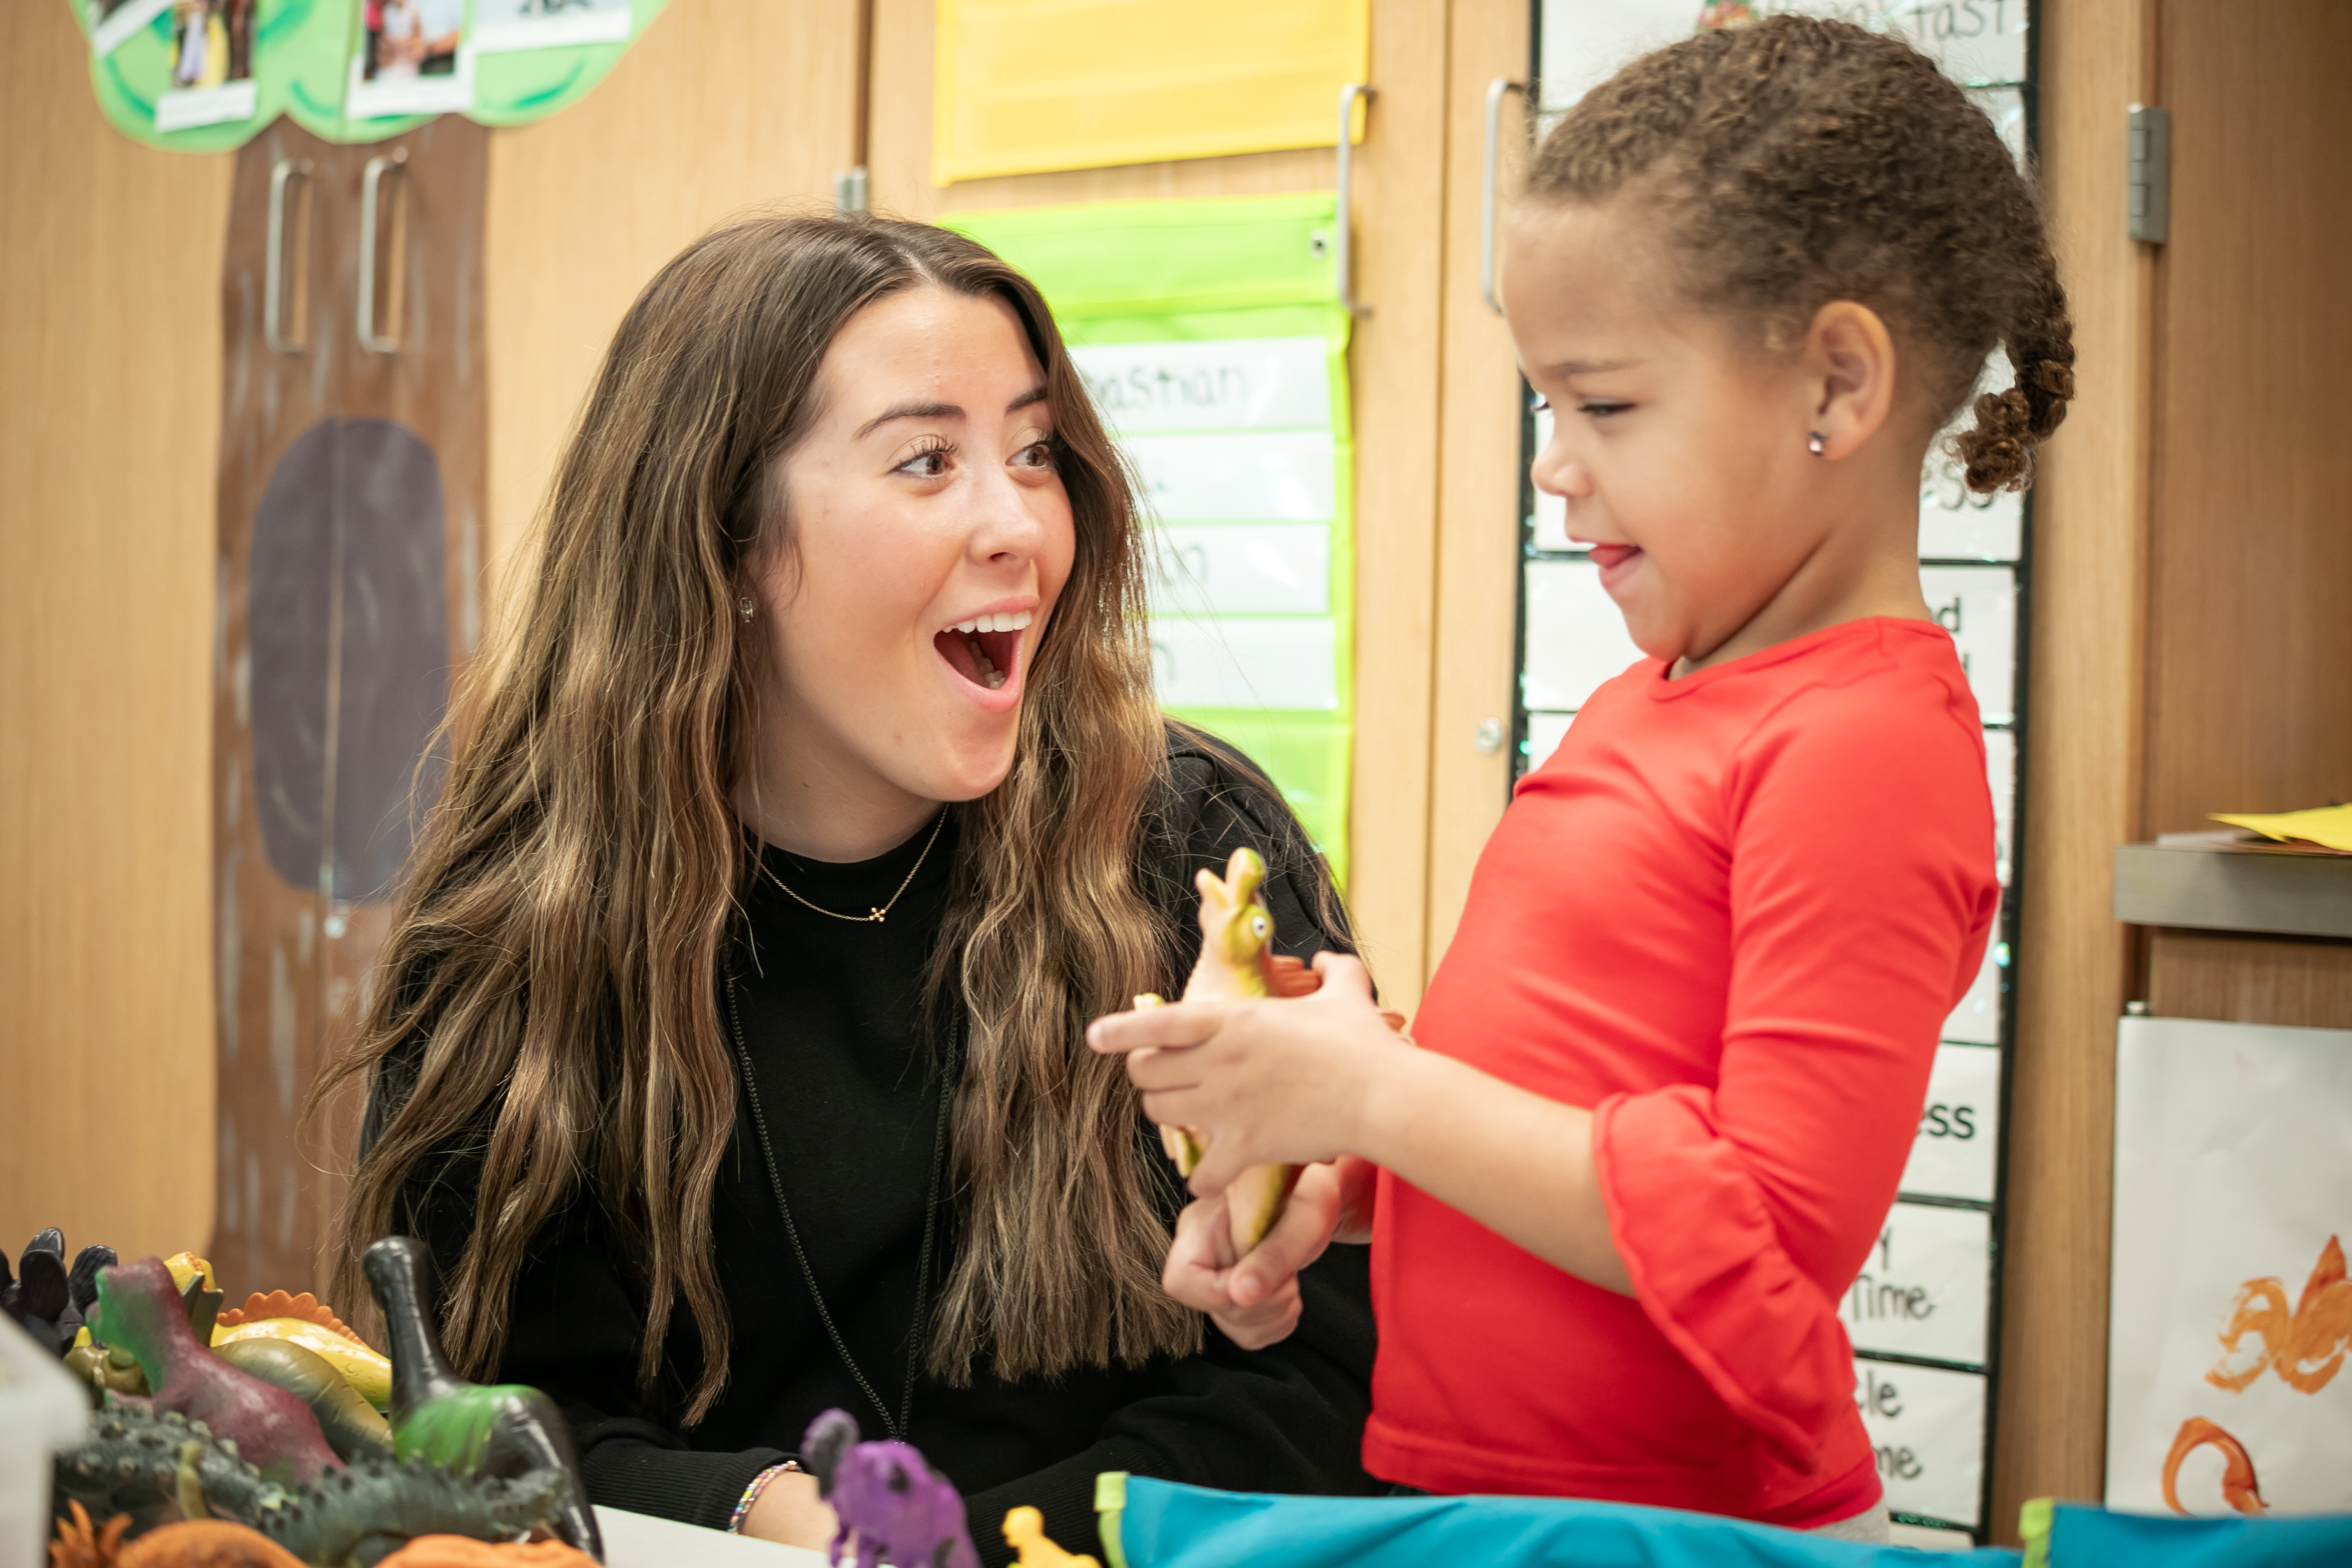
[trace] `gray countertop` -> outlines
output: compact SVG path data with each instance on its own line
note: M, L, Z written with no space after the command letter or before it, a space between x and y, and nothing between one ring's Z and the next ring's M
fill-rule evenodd
M2352 940L2352 857L2252 851L2205 844L2134 844L2116 848L2112 907L2118 921L2145 925Z

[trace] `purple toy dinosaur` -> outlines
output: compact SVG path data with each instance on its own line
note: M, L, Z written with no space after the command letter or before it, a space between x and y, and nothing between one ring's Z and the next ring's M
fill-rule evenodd
M856 1568L979 1568L961 1497L950 1480L931 1469L917 1448L898 1441L860 1442L856 1421L845 1412L832 1408L815 1417L803 1440L800 1458L818 1481L821 1496L834 1507L840 1525L828 1555L837 1568L853 1531L856 1539Z

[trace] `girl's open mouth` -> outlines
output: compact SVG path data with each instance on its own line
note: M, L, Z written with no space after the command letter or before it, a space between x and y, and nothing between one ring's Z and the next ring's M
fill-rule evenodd
M1017 670L1021 634L1032 622L1031 613L1023 611L982 616L942 630L933 639L940 656L960 676L977 686L992 691L1003 688Z

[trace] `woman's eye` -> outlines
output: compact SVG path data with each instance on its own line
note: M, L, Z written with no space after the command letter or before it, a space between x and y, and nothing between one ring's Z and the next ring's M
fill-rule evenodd
M1538 414L1549 412L1552 406L1548 397L1541 395L1536 395L1531 405L1532 411Z
M1051 441L1040 441L1032 444L1015 454L1013 461L1016 466L1048 471L1055 466Z
M1579 405L1579 411L1586 416L1598 418L1622 413L1631 406L1629 403L1601 400L1586 400Z
M946 476L954 448L942 445L920 450L899 465L894 471L922 479L934 479Z

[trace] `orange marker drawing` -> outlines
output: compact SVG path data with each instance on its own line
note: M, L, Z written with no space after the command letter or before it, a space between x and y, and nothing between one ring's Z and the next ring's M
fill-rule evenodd
M2245 1389L2269 1369L2298 1392L2315 1394L2337 1374L2352 1344L2352 1280L2347 1280L2345 1256L2337 1236L2329 1236L2293 1310L2289 1310L2283 1281L2275 1276L2246 1280L2241 1288L2230 1322L2220 1337L2224 1355L2205 1376L2210 1384L2231 1393ZM2251 1362L2231 1366L2248 1335L2257 1337L2261 1349Z
M2174 1511L2186 1515L2191 1511L2180 1502L2177 1490L2177 1474L2186 1457L2198 1447L2211 1445L2222 1453L2226 1463L2221 1483L2222 1499L2232 1510L2244 1514L2261 1514L2269 1507L2260 1496L2253 1464L2242 1444L2228 1431L2206 1418L2191 1416L2182 1424L2164 1464L2161 1483L2163 1500Z

